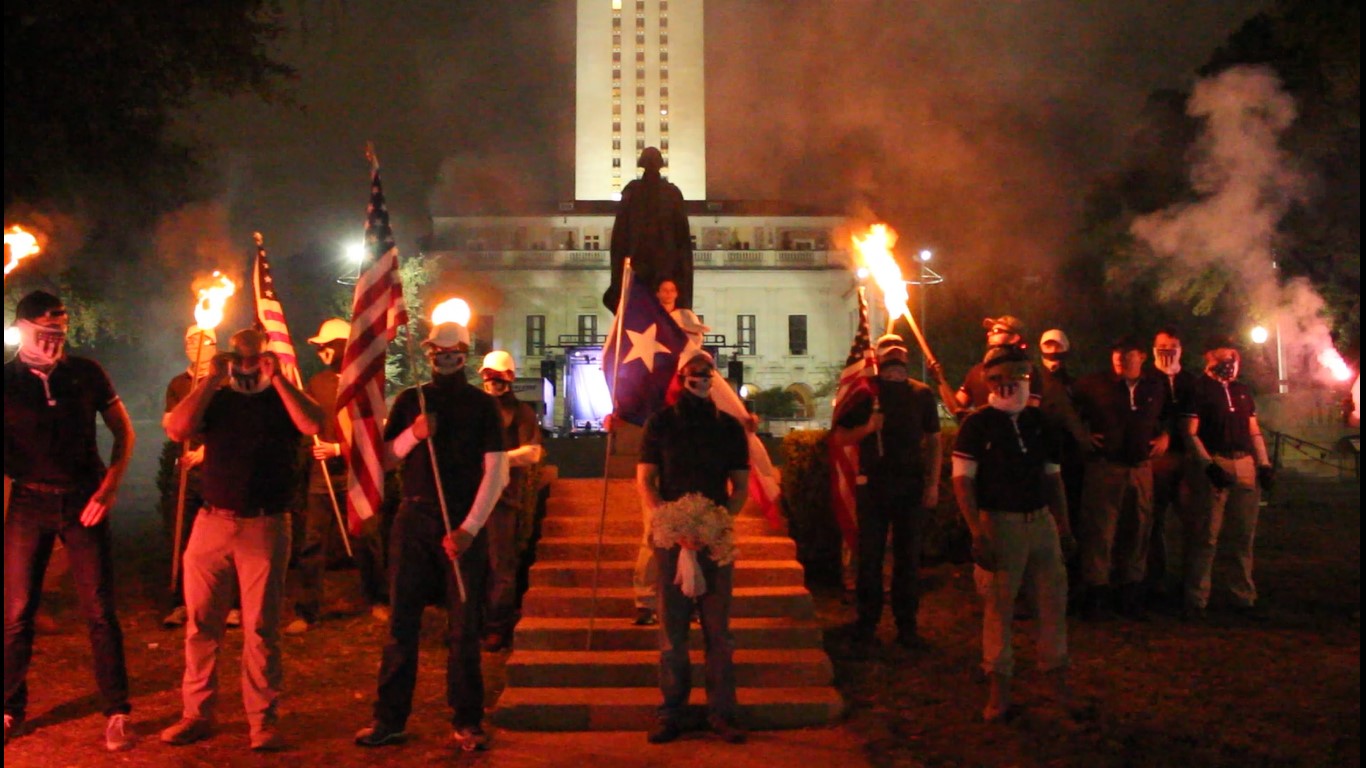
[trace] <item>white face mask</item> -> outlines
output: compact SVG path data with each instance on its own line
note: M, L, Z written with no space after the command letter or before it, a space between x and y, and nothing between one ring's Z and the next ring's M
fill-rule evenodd
M193 378L203 378L209 373L212 360L217 353L216 344L212 338L204 334L194 333L185 338L185 354L189 364L187 371Z
M692 395L701 399L709 399L712 385L712 377L709 370L706 374L698 375L691 375L685 374L683 382L686 390Z
M1030 394L1030 385L1028 381L1013 380L999 383L992 382L992 390L988 396L988 404L992 407L1012 415L1022 412L1027 405Z
M446 376L457 374L464 369L467 359L467 352L456 350L448 350L429 348L427 355L432 368L436 374Z
M1181 372L1181 356L1182 348L1177 345L1170 347L1154 347L1153 351L1155 368L1166 375L1171 376Z
M21 343L18 353L19 359L28 366L41 369L49 368L61 359L64 353L66 331L62 328L42 325L26 320L17 320L16 325L20 333Z
M244 366L241 360L233 360L229 362L229 383L232 390L245 394L257 394L262 392L270 386L270 381L262 375L259 360L249 368Z

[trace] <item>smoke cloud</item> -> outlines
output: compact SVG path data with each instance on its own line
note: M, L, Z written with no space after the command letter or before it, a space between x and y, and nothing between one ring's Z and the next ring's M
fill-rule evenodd
M1280 145L1281 137L1297 118L1296 105L1271 69L1259 67L1236 67L1197 83L1187 104L1187 113L1204 125L1192 156L1189 179L1198 198L1134 220L1130 232L1164 262L1159 292L1160 299L1202 294L1207 305L1220 290L1232 292L1237 304L1247 307L1249 326L1257 322L1277 329L1291 370L1304 367L1324 375L1316 361L1321 351L1332 347L1323 298L1302 278L1281 282L1277 270L1278 225L1293 205L1306 201L1309 186L1303 173Z

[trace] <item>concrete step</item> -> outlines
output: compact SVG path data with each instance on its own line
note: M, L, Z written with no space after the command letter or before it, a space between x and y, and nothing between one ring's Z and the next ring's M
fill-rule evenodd
M595 516L552 515L548 513L542 525L542 536L550 538L556 537L597 536L600 520ZM630 516L610 516L602 523L605 536L639 536L642 531L642 519L638 513ZM770 535L766 521L759 517L740 516L733 519L736 535L745 536L755 536Z
M645 731L654 724L661 697L658 688L509 688L504 691L492 716L494 723L509 729L548 731ZM741 688L737 690L741 724L750 729L785 729L825 725L843 716L845 704L833 687ZM691 726L701 722L706 691L694 686L686 719Z
M658 685L660 672L660 651L541 651L517 650L509 657L506 667L508 686L521 688L550 687L651 688ZM830 685L833 680L833 668L829 658L821 649L747 649L734 651L733 657L736 685L743 687L797 687ZM690 651L692 685L705 687L704 651Z
M818 621L768 617L764 618L733 618L729 625L737 647L748 649L822 649L824 630ZM525 617L517 624L513 646L519 651L583 651L586 647L589 623L587 618ZM594 651L657 651L659 646L659 626L634 626L631 618L616 617L595 619L591 644ZM703 648L703 634L695 628L689 634L690 646L695 649Z
M598 536L552 537L542 538L537 546L537 562L564 560L594 560L598 544ZM792 560L796 558L796 548L792 539L778 536L736 536L736 544L741 558L747 560ZM640 535L630 536L607 536L603 538L600 558L602 562L635 562L641 541Z
M735 564L733 582L734 587L785 586L804 586L804 570L797 560L740 560ZM593 587L594 565L592 561L541 561L532 566L530 573L530 586L535 587ZM615 561L601 563L597 577L598 588L631 587L635 563Z
M821 648L822 624L816 620L773 618L731 619L731 632L736 648L757 649ZM589 620L576 616L572 618L550 618L546 616L528 616L516 624L516 636L512 645L519 650L582 650L586 648ZM658 650L660 646L660 627L637 627L630 619L614 618L599 618L593 621L593 650ZM695 649L702 649L702 629L697 624L688 633L688 645Z
M797 619L814 618L814 608L811 594L803 587L741 587L733 589L731 611L732 618L773 617L785 617ZM527 617L586 617L590 614L591 588L538 587L527 590L523 602L523 615ZM596 616L602 619L635 617L634 593L632 589L619 587L598 589Z

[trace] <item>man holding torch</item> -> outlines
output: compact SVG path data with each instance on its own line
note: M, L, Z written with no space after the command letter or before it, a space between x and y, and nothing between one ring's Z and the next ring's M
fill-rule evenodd
M97 682L107 719L104 744L110 752L130 748L134 742L127 721L131 710L121 627L115 612L111 534L108 515L132 455L135 437L129 414L101 366L92 360L64 354L69 315L60 298L41 290L22 297L15 310L22 341L16 357L4 365L4 471L14 482L4 533L5 589L5 666L4 717L6 743L25 718L28 693L26 682L43 579L54 542L60 536L66 548L80 604L88 625ZM98 413L115 438L108 468L98 452L95 417Z
M199 435L205 448L201 483L204 503L196 518L185 553L185 591L188 613L182 693L183 719L161 732L162 742L181 746L211 737L217 699L217 659L235 581L240 588L244 634L243 660L243 700L250 728L250 748L260 751L278 750L285 745L276 727L281 676L279 633L291 536L290 509L300 435L316 435L322 423L322 410L281 372L278 358L265 350L266 335L254 329L244 329L231 336L231 352L214 357L207 377L164 419L168 437L179 442Z
M447 608L447 702L453 711L451 744L465 751L486 750L489 738L482 728L484 693L480 654L480 636L488 563L488 536L480 535L508 481L509 464L501 415L494 399L468 382L465 372L471 337L464 323L437 322L423 345L432 370L432 382L404 390L396 398L384 431L386 463L399 466L404 496L393 524L389 546L391 617L379 673L372 723L355 734L356 745L374 748L403 741L416 683L422 611L431 598L442 600Z

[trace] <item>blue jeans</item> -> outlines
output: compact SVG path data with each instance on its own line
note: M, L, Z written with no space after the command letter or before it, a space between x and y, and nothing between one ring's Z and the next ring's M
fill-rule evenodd
M31 661L34 635L34 619L39 606L43 580L56 538L60 537L66 548L80 606L88 626L97 683L107 716L130 711L122 631L114 610L114 583L109 518L90 528L82 525L79 518L94 489L62 493L40 492L15 483L4 528L5 629L4 648L4 713L22 719L27 705L26 675Z
M660 610L660 685L664 700L657 713L661 722L676 722L688 702L692 684L688 637L693 610L696 605L705 641L705 681L709 717L733 721L737 713L736 684L733 662L734 642L729 626L733 579L733 565L720 566L703 552L699 552L697 559L707 585L707 591L696 599L686 596L674 582L681 547L675 546L669 549L655 548L655 555L658 565L658 595Z

